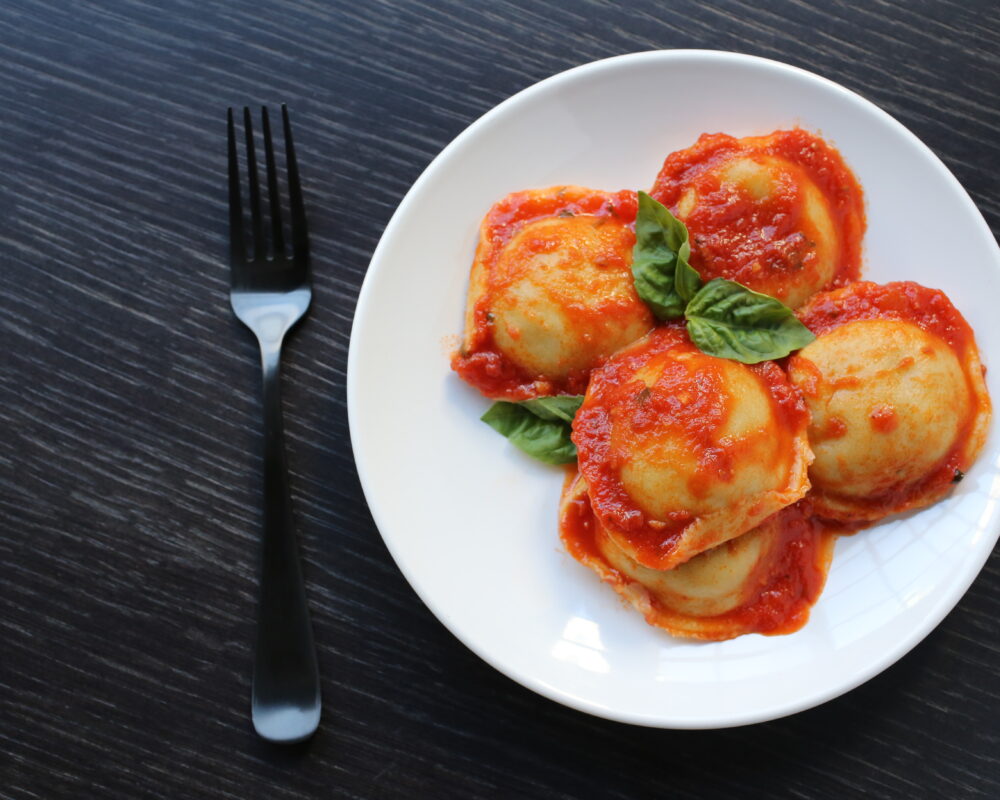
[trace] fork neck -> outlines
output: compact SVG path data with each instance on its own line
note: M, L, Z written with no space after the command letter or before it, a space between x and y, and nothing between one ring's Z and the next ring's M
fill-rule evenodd
M265 442L265 458L270 459L276 458L283 461L284 455L282 442L283 430L281 399L280 369L281 339L269 342L260 341L262 372L263 403Z
M280 373L281 340L273 341L265 341L262 337L259 341L261 354L262 373L266 392L268 383L277 380Z

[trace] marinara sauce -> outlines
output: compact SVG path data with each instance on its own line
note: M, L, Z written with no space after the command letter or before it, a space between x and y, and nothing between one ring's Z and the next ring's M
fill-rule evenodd
M858 281L840 289L816 295L796 315L817 336L853 321L879 319L901 320L912 324L946 342L954 351L963 370L971 401L969 410L953 446L938 465L919 481L899 485L880 495L866 498L851 497L849 502L873 515L891 513L925 503L922 498L935 499L947 491L951 484L960 482L979 448L974 445L970 454L970 439L982 437L983 432L977 429L991 413L991 404L981 380L986 368L980 365L972 328L943 292L908 281L881 284L865 281ZM877 406L870 414L873 429L884 432L892 431L897 423L894 410L886 406ZM874 519L867 522L843 522L841 532L852 532L873 523ZM837 429L838 419L830 418L831 429L823 432L826 438L835 438L846 431ZM815 372L815 367L806 359L800 359L797 364L805 372ZM802 387L806 393L815 392L806 382ZM811 379L820 380L822 376L815 374Z
M771 553L747 580L757 585L747 602L733 610L714 616L697 617L668 607L651 592L638 589L638 583L608 563L597 546L596 537L601 535L587 491L580 491L575 471L571 470L567 478L559 522L560 536L569 553L578 561L596 571L602 579L634 604L644 615L648 623L676 635L709 640L723 640L754 632L769 635L788 634L800 629L808 621L810 610L822 592L831 561L836 534L812 516L809 503L806 499L784 509L772 519L780 525L779 537Z
M489 397L516 401L544 395L567 394L582 394L586 388L591 368L576 370L565 376L555 377L530 373L515 363L500 350L495 341L491 308L497 293L506 287L493 278L493 272L504 247L526 224L549 217L585 216L624 223L629 248L634 244L633 228L637 210L637 194L631 191L611 193L568 186L553 192L529 190L510 194L492 207L482 222L475 260L474 274L479 270L485 289L467 312L465 339L460 350L453 355L450 365L460 377ZM599 324L610 317L634 312L634 305L640 302L636 296L627 304L595 298L563 309L573 325L582 329ZM628 271L631 261L611 251L601 255L608 267ZM548 244L539 236L539 241L528 244L542 252Z
M621 468L631 459L630 444L655 434L653 429L667 427L664 435L678 438L693 455L698 468L688 477L688 484L696 495L733 480L734 470L761 437L775 442L775 449L788 456L783 468L790 469L796 450L796 440L804 437L809 419L801 396L774 362L739 366L748 370L767 393L773 425L737 439L719 434L733 410L722 373L712 367L715 362L730 363L701 353L691 342L682 323L662 325L630 348L620 352L595 372L585 400L574 420L572 437L578 448L580 471L586 476L596 515L604 526L628 541L634 558L648 566L664 569L699 515L679 508L662 519L653 519L636 503L621 479ZM650 388L637 377L652 368L657 377ZM615 440L613 430L617 419L627 433L627 441Z
M725 134L703 134L692 147L668 155L650 194L683 218L691 234L691 263L706 280L718 277L733 280L797 306L812 293L855 280L860 273L862 239L865 228L864 204L861 186L838 152L821 138L801 129L774 132L768 136L739 139ZM730 178L727 166L752 163L767 174L767 189L753 193ZM817 206L832 224L832 234L812 224L809 211ZM822 203L809 202L818 190ZM687 209L685 199L696 196L692 207Z

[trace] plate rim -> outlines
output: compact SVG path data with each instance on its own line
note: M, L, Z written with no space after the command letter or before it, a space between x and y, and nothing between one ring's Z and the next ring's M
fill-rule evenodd
M888 669L924 640L959 603L986 564L1000 535L1000 525L983 538L991 544L977 552L965 579L949 584L948 590L938 595L921 625L913 627L896 645L865 664L847 680L763 711L751 711L712 718L663 718L662 714L624 713L566 691L502 663L458 632L447 610L439 606L399 554L391 538L384 535L370 468L364 457L359 415L358 379L361 333L371 300L373 279L387 244L423 188L454 152L513 104L525 97L546 91L552 86L622 62L679 60L687 58L707 58L720 63L741 64L751 63L818 83L877 116L917 146L929 163L955 188L980 233L996 250L997 244L982 213L947 165L913 132L887 112L857 92L809 70L769 58L723 50L699 49L650 49L618 55L574 66L524 87L487 110L450 141L430 161L404 195L386 225L373 252L358 295L350 334L346 375L346 399L352 453L366 503L384 545L411 588L440 623L469 650L507 678L544 697L581 712L617 722L651 728L684 730L721 729L766 722L814 708L849 692Z

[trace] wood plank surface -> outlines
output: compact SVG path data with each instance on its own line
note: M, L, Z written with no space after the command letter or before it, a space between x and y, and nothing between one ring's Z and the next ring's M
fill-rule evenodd
M994 2L806 2L802 0L483 2L393 0L244 2L240 0L6 0L0 7L0 787L1 798L432 798L999 797L1000 789L1000 561L995 554L956 610L912 654L863 687L812 711L750 728L708 732L651 731L595 719L544 700L490 669L449 634L424 607L393 564L371 520L354 470L345 410L345 366L354 303L372 251L396 204L430 160L471 121L516 91L561 70L606 56L654 48L712 48L763 55L819 72L875 101L919 135L953 169L996 233L1000 227L1000 5ZM284 100L293 110L312 232L317 302L285 355L285 406L290 460L326 702L321 732L307 745L279 750L257 740L247 720L257 527L259 396L255 346L228 310L224 107ZM913 236L948 235L918 219Z

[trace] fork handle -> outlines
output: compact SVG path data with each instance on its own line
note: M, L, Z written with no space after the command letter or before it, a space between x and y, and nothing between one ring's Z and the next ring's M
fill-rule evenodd
M263 529L257 635L253 678L252 699L254 727L263 738L279 742L301 741L311 735L318 725L320 710L319 674L295 534L284 441L280 386L280 344L261 343L263 375L264 465Z

